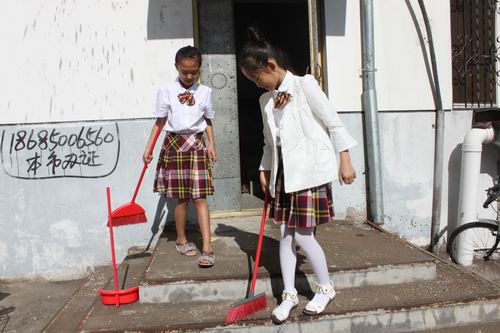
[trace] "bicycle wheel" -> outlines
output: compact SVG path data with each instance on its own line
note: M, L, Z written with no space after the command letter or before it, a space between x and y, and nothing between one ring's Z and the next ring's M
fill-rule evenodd
M485 256L491 249L497 245L498 226L495 224L484 222L471 222L460 226L451 234L448 242L447 249L452 261L457 264L476 265L483 261L494 261L500 259L500 253L497 248L488 259Z

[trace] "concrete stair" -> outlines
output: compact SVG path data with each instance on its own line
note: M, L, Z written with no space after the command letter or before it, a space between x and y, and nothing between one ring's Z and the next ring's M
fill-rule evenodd
M196 269L197 256L191 258L179 255L175 250L175 232L168 232L160 239L154 252L151 264L141 282L140 299L142 303L155 303L232 300L244 297L253 266L260 222L254 217L232 219L230 225L222 220L216 225L213 240L218 260L216 266L210 269ZM418 280L433 280L436 275L436 265L434 259L390 237L382 237L364 225L355 226L340 222L318 227L317 239L324 247L331 276L337 289L376 285L408 283ZM283 290L279 260L279 228L272 223L268 223L266 227L261 262L256 289L278 297ZM314 276L304 254L298 250L297 287L299 292L307 293L315 289ZM395 249L398 255L394 256Z
M338 290L336 298L321 315L312 317L303 314L302 309L313 294L314 277L303 255L299 252L297 275L301 303L284 325L273 325L269 315L278 302L282 289L277 251L279 229L268 222L257 291L265 291L268 297L268 308L255 314L236 324L225 326L223 321L230 304L245 297L259 224L258 216L212 220L214 237L213 242L217 257L216 267L201 270L196 264L196 258L183 257L175 251L175 233L165 232L152 253L131 254L120 266L120 276L127 275L124 287L140 284L141 302L119 307L103 306L97 296L82 314L74 331L83 332L314 332L404 332L434 330L467 325L481 325L500 321L500 289L494 284L412 246L397 238L363 224L336 222L318 228L317 238L325 250L330 272ZM59 322L72 307L70 299L65 307L43 332L62 332L56 327L64 327ZM198 234L193 241L201 248ZM78 307L83 308L81 296ZM110 280L106 288L112 289ZM85 294L83 286L80 294Z
M436 286L429 282L400 285L353 288L340 290L335 300L321 316L312 317L301 314L308 297L301 295L301 305L293 312L289 321L281 326L273 325L270 319L270 313L276 304L276 299L268 297L269 305L267 309L256 314L237 324L228 326L223 326L223 316L231 304L230 301L182 303L147 304L135 304L123 310L118 310L123 313L119 316L114 308L97 305L95 314L82 327L85 332L106 332L137 331L141 332L178 331L194 332L202 330L207 332L406 332L458 325L465 323L482 323L499 319L500 302L487 299L492 295L488 293L473 296L457 293L459 287L464 291L474 282L464 278L464 284L455 288L447 288L440 284ZM454 277L449 280L442 276L449 283ZM450 292L455 296L449 297Z

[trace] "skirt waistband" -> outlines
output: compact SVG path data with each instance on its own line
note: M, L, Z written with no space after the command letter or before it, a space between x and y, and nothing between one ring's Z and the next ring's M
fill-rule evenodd
M168 150L172 150L176 151L187 152L197 150L201 150L205 149L205 140L202 132L189 134L176 134L168 131L164 141L163 149Z

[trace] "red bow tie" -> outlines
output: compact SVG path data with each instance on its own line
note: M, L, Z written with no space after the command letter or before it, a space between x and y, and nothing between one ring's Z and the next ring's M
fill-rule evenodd
M274 108L282 108L292 99L292 95L290 93L284 92L278 92L276 97L274 101Z
M180 93L178 96L179 102L182 104L186 103L188 106L192 106L195 105L195 100L194 96L191 92L187 91L183 92L185 93Z

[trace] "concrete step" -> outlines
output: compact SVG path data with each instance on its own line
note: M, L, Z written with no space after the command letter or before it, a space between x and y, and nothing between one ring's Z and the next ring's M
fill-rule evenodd
M81 319L89 310L96 298L97 294L97 289L103 287L109 280L109 267L97 267L95 271L86 278L83 282L67 300L64 304L50 320L47 324L41 331L43 333L54 333L73 332L78 329L79 321L74 319L76 318Z
M481 322L472 324L462 325L450 327L435 329L416 332L414 333L498 333L500 330L500 321L494 321L492 322Z
M79 279L67 281L47 281L40 279L24 280L19 279L15 280L0 280L0 310L4 309L8 309L7 313L0 314L0 333L39 333L43 329L53 316L63 305L66 301L78 288L82 284L83 280Z
M138 303L123 306L118 309L95 302L92 309L80 325L80 332L175 332L317 332L400 332L423 331L465 325L471 325L483 322L492 322L500 320L500 291L497 286L459 268L444 262L438 262L436 279L400 284L357 287L339 290L335 299L321 315L312 317L301 313L311 294L301 294L299 306L292 314L288 322L280 326L273 325L270 319L270 313L276 305L276 298L268 294L268 308L234 325L224 326L223 319L231 301L150 304Z
M79 328L80 323L94 307L94 302L100 302L100 297L97 290L101 288L108 289L113 289L112 272L112 267L109 265L96 268L95 271L86 278L81 285L65 303L41 331L43 333L61 333L76 332ZM131 288L138 285L141 278L145 270L148 266L151 253L141 251L141 249L131 248L128 255L123 261L118 269L119 285L121 289Z
M166 232L160 239L153 254L150 265L140 283L140 302L146 303L187 302L229 300L237 299L244 295L248 287L254 260L260 222L260 217L242 217L230 219L212 219L214 249L217 259L216 265L209 269L198 269L196 257L181 256L175 249L176 232ZM392 236L373 230L365 224L355 224L339 221L318 227L316 237L324 249L332 279L337 289L389 284L401 284L421 280L433 280L436 275L436 262L434 258ZM279 261L279 227L270 221L266 226L259 276L256 289L276 296L280 295L283 289ZM303 252L299 248L298 255L298 264L296 278L298 291L308 293L315 289L315 278ZM192 240L201 250L201 239L198 233L192 233Z

